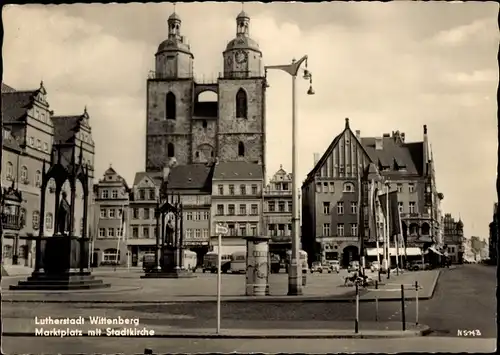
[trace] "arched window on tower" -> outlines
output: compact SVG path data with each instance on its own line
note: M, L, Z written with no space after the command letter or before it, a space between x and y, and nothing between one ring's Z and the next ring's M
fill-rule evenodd
M243 142L240 141L238 144L238 156L240 157L244 157L245 155L245 148Z
M174 157L175 153L175 151L174 144L172 143L168 143L167 150L167 155L169 158Z
M239 118L247 118L247 96L246 92L242 89L240 88L237 93L236 96L236 117Z
M175 95L171 92L169 92L166 97L166 119L170 119L175 120L176 118L176 99Z

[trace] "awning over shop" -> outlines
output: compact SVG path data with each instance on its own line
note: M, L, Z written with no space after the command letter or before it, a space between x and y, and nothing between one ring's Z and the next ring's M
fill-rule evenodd
M418 256L422 255L422 253L420 248L413 247L409 247L407 248L406 249L406 255L409 256ZM369 248L371 249L367 249L367 256L376 256L377 254L377 248ZM389 254L393 256L397 255L396 252L396 248L392 247L393 248L389 248ZM399 255L405 255L405 249L401 247L402 248L398 248ZM382 247L378 248L379 255L383 255L384 251Z
M222 255L230 255L236 252L238 252L242 251L246 252L246 245L236 245L230 246L226 245L222 245ZM213 250L213 252L218 253L218 246L216 245L214 245Z
M442 255L444 254L439 251L433 246L432 246L430 247L426 250L425 254L429 254L427 253L432 252L438 255Z

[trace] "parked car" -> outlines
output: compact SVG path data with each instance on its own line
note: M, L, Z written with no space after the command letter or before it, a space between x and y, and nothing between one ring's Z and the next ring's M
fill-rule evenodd
M428 263L424 263L421 261L414 261L410 266L409 270L414 271L425 270L429 270L430 268L430 264Z
M327 262L329 266L329 273L334 272L339 273L340 271L340 264L338 260L331 260Z
M310 272L312 273L317 272L322 273L323 271L323 267L321 263L322 262L313 262L311 266Z
M380 263L377 261L373 261L370 266L371 273L372 272L378 272L380 269Z
M359 263L358 261L351 261L347 269L348 272L352 272L359 271L360 268Z

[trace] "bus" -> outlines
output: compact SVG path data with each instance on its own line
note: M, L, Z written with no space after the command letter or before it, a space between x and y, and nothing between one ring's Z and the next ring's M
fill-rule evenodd
M197 255L194 251L183 249L182 263L181 268L195 272L197 263ZM156 255L153 253L148 253L143 255L143 267L144 271L149 272L156 268ZM159 259L160 265L165 269L176 265L171 263L169 265L168 261L172 262L174 257L172 253L166 252L164 258Z
M301 260L302 266L302 271L303 273L307 273L308 271L308 263L307 261L308 257L307 252L306 252L303 250L299 250L300 262ZM285 270L286 268L286 273L288 273L288 269L291 259L292 250L288 250L286 254L286 265Z
M218 253L214 252L208 252L205 256L203 261L203 271L204 273L208 271L212 273L216 273L217 272L218 260ZM230 270L231 262L231 255L227 255L223 254L221 257L221 272L226 273Z
M237 251L239 252L234 252L231 256L231 265L230 267L231 273L245 273L246 271L246 251Z

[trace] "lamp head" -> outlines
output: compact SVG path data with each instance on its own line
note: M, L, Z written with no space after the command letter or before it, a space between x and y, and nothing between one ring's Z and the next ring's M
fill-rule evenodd
M309 69L305 69L304 71L303 78L306 80L310 80L311 78L311 73L307 70Z
M315 93L315 92L312 87L312 86L311 84L307 92L308 95L314 95Z

